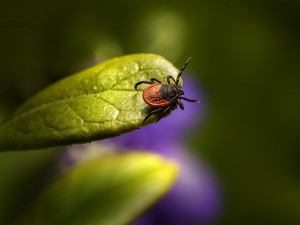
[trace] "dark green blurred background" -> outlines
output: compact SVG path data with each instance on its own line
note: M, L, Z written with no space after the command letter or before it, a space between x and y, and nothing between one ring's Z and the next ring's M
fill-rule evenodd
M193 75L200 81L207 99L205 122L188 141L189 145L215 169L222 186L223 205L218 224L300 224L300 181L299 177L300 123L300 21L300 2L295 0L197 1L164 1L160 0L138 1L103 1L99 0L73 1L52 1L48 3L41 1L2 1L0 8L0 43L1 55L0 66L1 70L0 89L0 119L1 123L25 100L46 86L67 75L71 74L102 60L125 54L145 52L162 54L179 68L190 54L194 57L187 71Z

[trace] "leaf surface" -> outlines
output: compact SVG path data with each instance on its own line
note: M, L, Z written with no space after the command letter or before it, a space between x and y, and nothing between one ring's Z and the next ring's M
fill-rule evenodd
M150 78L156 78L165 83L168 74L176 78L178 71L171 63L164 58L160 56L152 54L135 54L116 58L110 59L76 74L65 78L50 86L40 92L31 98L18 109L9 121L0 128L0 149L5 151L12 150L40 149L55 146L82 143L114 137L118 135L136 130L140 127L155 122L155 117L151 117L146 124L142 124L143 119L149 113L150 109L143 100L142 93L147 84L140 85L138 93L134 88L134 84L142 80L150 81Z

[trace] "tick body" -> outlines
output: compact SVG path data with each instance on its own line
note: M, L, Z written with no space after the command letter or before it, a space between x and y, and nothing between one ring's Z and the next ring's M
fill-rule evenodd
M173 85L168 85L159 83L148 86L143 92L143 98L146 103L150 106L156 108L168 106L175 102L178 99L174 98L177 94L177 88Z
M151 78L150 81L141 81L135 84L135 88L137 91L137 87L144 83L151 85L144 89L143 94L143 98L146 104L154 108L145 118L143 124L151 115L156 114L160 114L156 122L158 122L167 112L171 110L171 111L175 110L179 106L183 110L185 109L181 100L192 102L198 102L200 101L190 99L183 97L184 93L178 86L180 77L181 77L183 71L191 59L190 56L179 72L177 76L176 81L171 75L167 76L167 84L163 84L163 83L155 78ZM170 80L171 80L175 83L171 84Z

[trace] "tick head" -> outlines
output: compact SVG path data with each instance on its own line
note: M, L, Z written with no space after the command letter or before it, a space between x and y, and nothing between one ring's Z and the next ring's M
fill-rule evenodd
M178 94L180 95L184 95L184 92L180 89L178 89Z

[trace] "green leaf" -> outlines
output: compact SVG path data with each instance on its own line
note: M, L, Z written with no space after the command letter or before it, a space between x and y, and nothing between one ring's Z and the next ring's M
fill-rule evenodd
M152 54L135 54L112 59L101 63L67 78L63 79L43 90L31 98L20 107L8 122L1 127L0 132L0 149L5 151L10 150L15 150L36 149L78 143L82 143L114 137L121 134L133 131L147 124L142 124L143 120L148 113L150 108L144 102L142 96L142 91L146 86L141 85L138 93L133 89L136 82L143 80L149 80L153 77L165 82L168 74L176 78L178 70L168 61L164 58L160 56ZM149 124L155 122L155 117L151 117L146 123Z
M111 225L126 224L130 222L134 219L163 195L168 190L175 180L177 173L176 167L171 163L166 161L157 155L138 152L134 152L121 155L108 156L103 158L94 159L83 163L65 173L46 188L25 212L17 218L17 224L23 224L38 225L42 224L61 225L80 225L84 224L93 225Z

